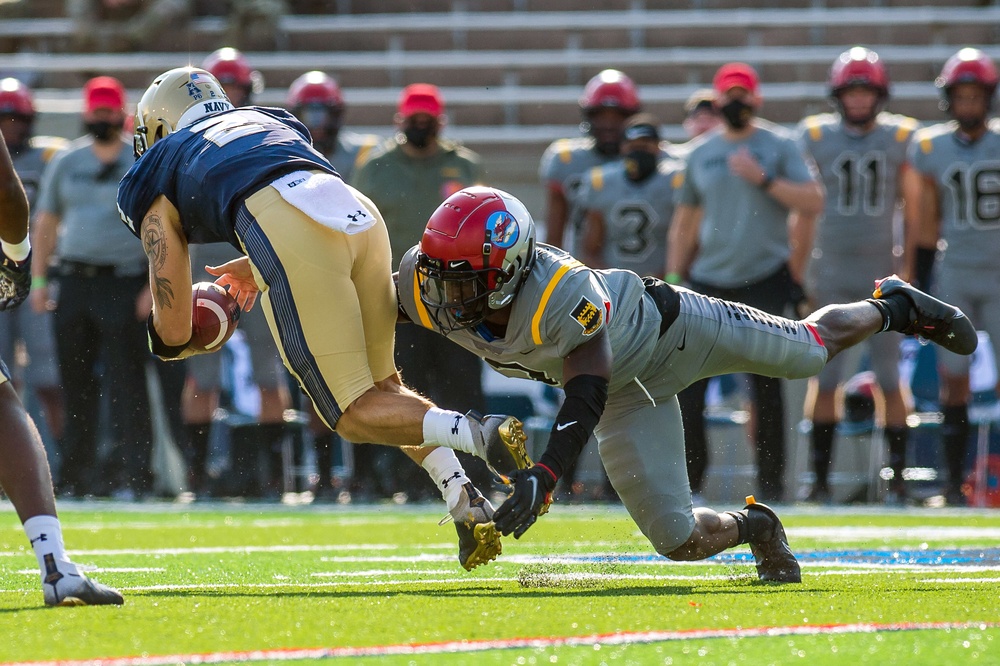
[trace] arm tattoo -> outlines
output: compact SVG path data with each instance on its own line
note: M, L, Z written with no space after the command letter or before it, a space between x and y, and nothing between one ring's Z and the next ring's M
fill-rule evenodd
M174 295L170 279L160 274L166 263L167 247L164 230L163 222L157 214L152 214L147 216L143 222L142 240L145 252L149 261L152 282L151 286L157 305L162 308L168 308L172 306Z

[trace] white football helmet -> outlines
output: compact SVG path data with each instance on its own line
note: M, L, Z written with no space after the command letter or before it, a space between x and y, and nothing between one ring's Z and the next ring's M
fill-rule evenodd
M134 151L137 159L159 139L205 115L234 108L217 79L205 70L189 66L170 70L158 76L144 93L137 106L134 135Z

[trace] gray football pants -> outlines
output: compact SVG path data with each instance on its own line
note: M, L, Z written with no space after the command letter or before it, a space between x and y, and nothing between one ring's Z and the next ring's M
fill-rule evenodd
M680 288L681 306L678 318L659 339L648 367L635 381L612 393L595 433L599 444L599 451L612 484L637 525L659 553L667 555L688 540L695 526L687 474L682 424L676 393L698 379L727 373L746 372L790 379L808 377L822 370L828 354L815 332L803 324Z

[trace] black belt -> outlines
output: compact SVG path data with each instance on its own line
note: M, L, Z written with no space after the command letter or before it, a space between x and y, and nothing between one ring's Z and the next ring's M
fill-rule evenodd
M63 259L55 270L58 275L68 277L82 277L86 278L105 277L141 277L144 273L138 273L126 272L125 268L112 265L102 265Z
M659 331L660 338L678 317L680 312L680 296L670 284L653 277L644 277L642 280L646 291L652 298L661 314L661 323Z

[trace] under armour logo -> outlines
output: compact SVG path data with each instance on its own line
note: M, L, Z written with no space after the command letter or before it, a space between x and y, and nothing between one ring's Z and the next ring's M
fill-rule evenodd
M459 471L454 471L451 476L441 480L441 484L443 489L447 489L450 481L463 477Z
M453 425L451 429L451 434L455 435L459 435L459 425L461 421L462 417L460 416L456 416Z
M43 542L47 541L47 535L43 533L39 537L30 540L30 545L33 546L37 542Z
M368 217L363 211L359 210L354 214L348 214L347 217L353 222L357 222L360 217Z

